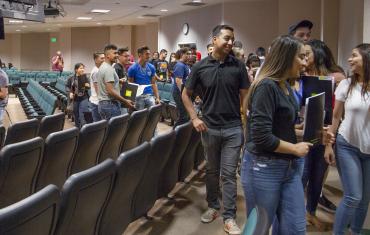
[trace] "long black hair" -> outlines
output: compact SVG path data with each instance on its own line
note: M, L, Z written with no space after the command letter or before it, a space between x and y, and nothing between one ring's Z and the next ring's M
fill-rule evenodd
M341 67L337 65L335 61L332 53L330 49L323 41L315 39L313 39L308 42L307 41L307 45L311 46L313 52L314 58L314 65L319 75L321 75L325 76L331 73L333 73L338 72L343 74L344 76L344 71Z

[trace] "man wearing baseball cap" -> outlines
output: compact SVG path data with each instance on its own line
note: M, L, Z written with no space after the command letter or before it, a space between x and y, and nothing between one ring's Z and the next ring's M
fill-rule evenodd
M313 26L313 24L311 21L307 20L302 20L298 22L297 23L290 26L289 26L288 30L289 34L304 41L304 42L308 42L310 40L311 34L311 30Z

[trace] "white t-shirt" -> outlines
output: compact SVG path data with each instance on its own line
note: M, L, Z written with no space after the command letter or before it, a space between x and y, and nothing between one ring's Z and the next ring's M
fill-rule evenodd
M90 95L89 101L94 104L97 105L98 105L99 102L96 90L95 89L94 83L97 83L96 76L98 71L99 71L98 67L94 66L94 67L91 72L90 77L91 97Z
M366 94L364 98L361 94L362 85L356 84L350 93L347 98L347 95L351 79L343 79L339 84L335 92L336 100L340 101L345 102L344 107L345 112L344 117L338 132L341 134L348 143L360 149L361 153L370 154L370 94L369 90Z

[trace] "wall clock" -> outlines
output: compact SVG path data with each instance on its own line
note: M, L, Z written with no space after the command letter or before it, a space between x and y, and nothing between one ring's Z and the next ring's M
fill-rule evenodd
M189 24L188 23L184 23L183 26L182 30L184 35L187 35L189 32Z

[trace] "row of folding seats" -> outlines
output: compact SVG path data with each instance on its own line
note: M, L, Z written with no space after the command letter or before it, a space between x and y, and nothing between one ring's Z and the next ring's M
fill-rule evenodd
M38 83L36 81L30 80L29 84L28 84L26 89L22 88L17 88L17 94L24 110L28 118L40 118L46 115L50 115L54 113L56 106L57 98Z
M6 145L15 143L31 139L35 137L39 136L45 139L50 133L60 131L64 128L65 116L62 112L54 115L44 116L41 121L37 119L33 119L16 123L9 126L7 132L4 126L0 126L0 149Z
M177 165L184 158L188 158L188 149L192 147L192 138L194 131L190 122L177 127L174 131L155 137L149 142L145 142L138 146L121 154L116 160L108 159L95 166L70 176L64 184L60 185L61 193L56 186L52 185L47 186L28 198L0 210L0 234L28 234L31 226L34 234L102 234L121 235L129 224L147 213L153 206L156 200L162 197L161 191L164 184L178 181L178 175L173 176L182 168ZM165 144L169 148L162 148ZM165 186L169 188L175 184ZM174 179L166 179L171 176ZM10 218L19 218L14 220Z
M54 71L27 71L21 70L11 69L9 70L5 70L9 78L9 82L11 86L24 86L28 84L30 80L34 80L41 83L49 84L55 84L57 80L58 77L62 76L63 77L67 77L74 73L70 71L65 71L60 74L60 72Z
M0 173L0 207L6 206L30 195L39 189L51 183L60 187L70 175L87 169L109 158L116 159L121 152L131 149L146 141L150 140L154 134L155 129L159 119L161 106L157 105L148 110L147 109L135 112L130 116L128 114L112 118L109 123L105 120L89 124L84 125L80 131L76 128L66 130L52 133L45 139L45 147L42 138L38 137L21 142L11 144L5 140L5 145L0 152L0 169L4 169L15 168ZM1 184L11 178L16 181L17 185L9 184ZM21 135L22 131L18 131L17 134ZM22 162L25 157L27 161ZM33 120L34 125L37 120Z
M63 77L57 79L55 86L48 86L46 87L47 89L48 90L58 98L58 105L63 111L66 108L68 99L67 97L66 86L67 79L66 79Z
M160 98L163 105L162 108L162 115L163 119L171 119L171 124L173 124L178 118L178 116L176 106L172 93L173 85L169 83L163 82L157 82L157 85Z

